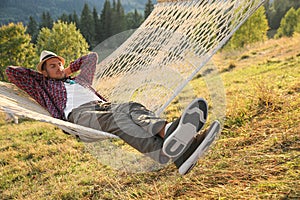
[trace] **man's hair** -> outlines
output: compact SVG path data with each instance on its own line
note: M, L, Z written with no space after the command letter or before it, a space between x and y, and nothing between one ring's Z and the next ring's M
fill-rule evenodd
M42 64L41 69L43 72L46 68L46 62L48 61L46 61Z

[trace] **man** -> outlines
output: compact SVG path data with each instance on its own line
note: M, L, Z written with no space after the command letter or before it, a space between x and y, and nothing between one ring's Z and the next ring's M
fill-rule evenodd
M198 135L196 134L203 127L207 117L207 105L204 99L197 99L190 103L179 119L172 123L167 123L167 121L158 117L139 103L133 102L118 104L113 104L108 102L91 87L98 57L96 53L90 53L82 57L71 63L68 67L64 68L65 61L63 57L59 56L52 52L48 51L42 51L40 57L40 61L37 66L37 71L21 67L9 66L6 71L9 81L15 84L21 89L25 91L50 113L53 117L88 127L107 132L118 136L134 148L162 164L167 163L171 158L182 175L188 173L197 160L198 148L206 134ZM69 77L75 72L80 71L79 75L74 78Z

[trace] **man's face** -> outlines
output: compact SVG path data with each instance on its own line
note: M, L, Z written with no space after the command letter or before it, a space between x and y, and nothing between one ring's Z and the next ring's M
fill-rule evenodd
M45 69L42 72L44 76L49 78L56 79L61 79L65 78L64 66L60 60L61 59L55 58L51 58L46 61Z

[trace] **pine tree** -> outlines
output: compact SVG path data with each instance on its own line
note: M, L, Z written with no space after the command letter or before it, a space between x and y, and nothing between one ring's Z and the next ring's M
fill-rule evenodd
M106 0L104 4L104 6L100 16L101 32L101 40L99 41L103 41L107 38L112 35L111 27L111 23L112 11L111 5L109 0Z
M92 49L94 46L95 27L93 20L92 12L91 12L87 3L85 3L84 7L81 14L80 23L79 27L81 32L89 44Z
M80 21L79 23L79 18L76 12L77 11L74 11L71 17L72 20L70 20L74 23L75 23L76 26L79 30L79 25Z
M125 15L124 10L121 4L120 0L118 0L117 3L114 1L113 0L112 17L112 23L111 27L112 31L110 36L114 35L115 34L119 33L125 30L126 30L126 26Z
M11 23L0 27L0 50L1 48L0 55L0 78L3 82L3 80L7 80L5 76L5 68L10 65L18 66L22 66L30 68L34 67L33 61L36 56L34 50L33 44L31 43L31 39L30 35L26 33L26 29L22 23L15 24Z
M99 16L97 11L95 7L94 6L93 13L93 22L95 26L95 36L94 38L96 46L101 40L101 25Z
M144 13L144 17L145 19L150 15L154 8L154 6L152 2L152 0L148 0L145 7Z
M31 41L32 43L36 43L37 38L39 30L38 28L38 24L35 19L31 16L29 18L29 22L28 24L26 33L28 33L31 37Z
M114 0L113 1L112 10L115 11L117 7L116 1Z
M69 23L71 22L69 17L70 16L65 13L63 13L58 19L58 20Z
M119 20L119 26L118 33L126 30L127 29L126 27L126 23L125 12L120 0L118 0L117 5L117 16Z
M266 7L266 12L269 23L271 29L276 30L279 28L280 24L281 21L284 16L288 10L292 7L293 7L296 9L300 8L300 1L298 0L272 0L274 1L270 1L265 5Z
M295 32L300 33L300 8L298 8L297 11L297 24L295 30Z
M42 14L40 26L39 25L40 29L44 27L49 28L51 29L53 25L53 20L49 12L43 12Z
M279 38L284 36L291 37L295 31L297 24L297 13L295 9L293 8L291 8L286 14L283 18L280 23L280 26L278 30L276 36L275 34L275 38Z
M126 16L126 20L127 28L130 29L135 29L139 27L143 21L143 16L141 14L140 15L136 9L135 8L134 12L129 12Z
M267 32L269 28L267 19L265 13L265 9L264 7L260 7L240 28L239 29L232 37L228 43L226 47L237 48L244 47L245 45L260 41L265 41L267 38Z

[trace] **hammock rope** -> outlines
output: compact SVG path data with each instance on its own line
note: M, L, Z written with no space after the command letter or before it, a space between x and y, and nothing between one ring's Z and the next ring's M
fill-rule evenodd
M97 66L93 86L99 93L111 101L119 103L133 100L141 103L151 110L162 116L171 102L182 94L185 89L189 90L188 84L217 51L228 41L233 34L265 0L188 0L164 1L160 0L155 6L154 10L143 24L118 48L110 54L106 55L104 51L98 53L100 62ZM0 109L8 110L18 115L53 124L71 134L79 136L82 141L89 142L97 140L117 137L108 133L84 127L51 117L42 107L38 105L26 94L9 83L0 82ZM181 98L182 108L190 101L185 98ZM194 98L192 94L190 98Z
M233 34L258 7L261 6L264 0L207 0L181 1L178 0L174 1L159 1L150 15L144 23L117 49L110 56L102 58L100 63L97 67L93 86L112 102L126 102L132 100L140 102L158 115L162 116L172 101L179 96L192 79L221 47L228 41ZM183 108L190 101L181 102ZM105 43L103 49L110 44ZM101 50L99 54L101 58Z

